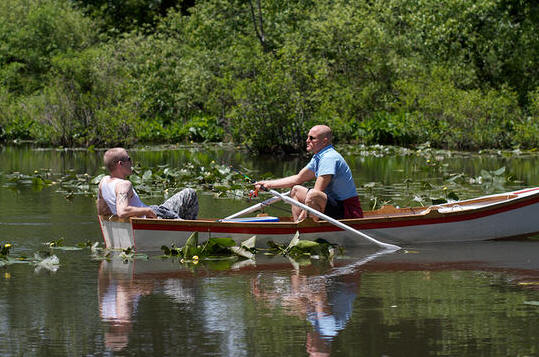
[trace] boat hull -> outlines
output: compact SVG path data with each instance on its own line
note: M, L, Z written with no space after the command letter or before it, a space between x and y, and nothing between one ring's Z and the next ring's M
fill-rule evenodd
M539 187L503 194L486 196L475 199L428 207L400 209L392 207L386 207L376 211L366 212L365 218L340 221L382 242L401 245L424 243L478 241L539 234ZM297 231L302 239L314 240L320 238L345 247L355 247L372 243L352 233L343 230L325 221L315 222L309 219L299 223L291 222L285 218L278 222L244 222L209 220L201 220L187 221L133 218L124 221L99 217L106 247L121 249L133 247L139 251L157 251L162 246L183 246L187 238L194 232L199 232L199 241L204 241L211 237L231 237L239 243L256 234L258 247L266 247L268 241L288 243Z

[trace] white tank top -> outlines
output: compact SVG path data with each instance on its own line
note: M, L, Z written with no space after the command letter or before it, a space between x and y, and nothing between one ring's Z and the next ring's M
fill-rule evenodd
M116 196L115 187L119 180L117 179L111 179L110 176L106 176L101 185L101 195L110 209L113 214L117 216L116 205ZM148 207L141 200L133 187L133 197L129 200L128 205L136 207Z

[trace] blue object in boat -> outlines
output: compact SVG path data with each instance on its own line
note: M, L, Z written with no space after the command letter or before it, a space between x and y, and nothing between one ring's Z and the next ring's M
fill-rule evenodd
M222 221L224 222L279 222L279 218L278 217L270 216L263 216L259 217L252 217L236 218L225 220Z

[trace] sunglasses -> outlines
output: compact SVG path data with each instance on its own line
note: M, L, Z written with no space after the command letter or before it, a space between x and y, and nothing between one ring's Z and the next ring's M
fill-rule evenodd
M317 139L316 137L312 136L308 136L308 140L313 141Z

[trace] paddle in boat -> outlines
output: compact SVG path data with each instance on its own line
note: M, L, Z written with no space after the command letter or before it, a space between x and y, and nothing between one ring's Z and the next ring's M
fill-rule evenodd
M223 219L172 220L139 218L121 219L115 216L110 217L98 216L106 248L113 249L133 248L139 251L159 251L162 245L181 247L193 232L199 232L199 241L203 241L211 237L230 237L239 243L255 235L258 247L266 247L269 240L279 243L288 243L298 231L301 239L310 240L321 238L344 247L352 247L374 243L385 249L398 249L400 245L408 245L422 243L477 241L521 237L539 234L539 187L515 191L425 207L401 208L387 206L371 211L366 211L361 219L334 220L317 211L309 211L321 218L318 222L309 218L299 222L294 222L291 217L272 217L268 216L242 217L274 202L282 200L290 204L302 205L285 194L270 190L274 197Z

